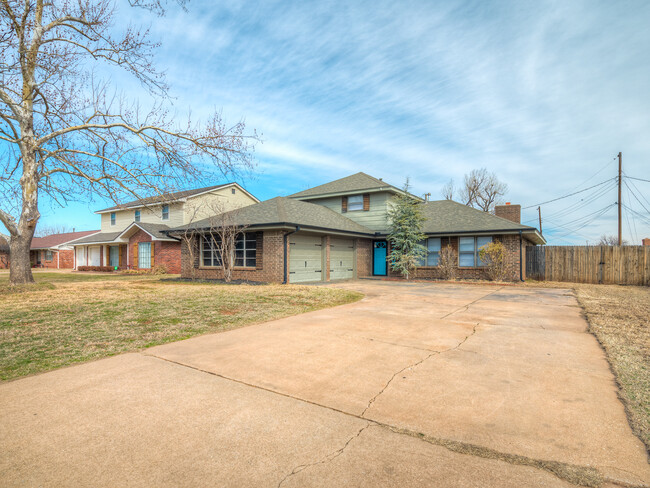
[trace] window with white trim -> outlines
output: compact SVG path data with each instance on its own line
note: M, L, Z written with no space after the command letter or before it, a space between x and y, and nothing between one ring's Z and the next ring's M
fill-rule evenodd
M114 212L113 211L110 215L110 225L113 226L116 224L116 213Z
M349 196L348 199L347 210L350 211L358 211L363 210L363 195L356 195L352 196Z
M237 267L256 267L256 247L257 241L255 232L247 232L249 233L239 234L235 243L235 260L234 265Z
M222 264L220 249L221 237L215 234L207 234L202 236L201 247L202 265L206 267L214 267L221 266Z
M162 220L169 220L169 205L163 205L162 208Z
M49 250L46 250L45 255L46 262L47 261L52 261L53 259L53 251Z
M141 214L140 210L135 210L134 214L134 218L135 222L140 222L141 218Z
M483 236L479 237L459 237L459 249L458 253L459 257L459 267L476 267L485 266L485 264L480 260L479 251L482 247L492 242L492 236Z

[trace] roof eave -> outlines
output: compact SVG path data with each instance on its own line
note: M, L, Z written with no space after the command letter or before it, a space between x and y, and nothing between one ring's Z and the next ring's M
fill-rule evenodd
M331 233L335 233L343 235L350 235L364 237L371 237L375 235L375 233L371 231L367 233L363 232L338 229L323 227L306 225L298 223L286 222L275 222L273 223L263 223L241 226L244 230L252 228L263 230L266 229L281 229L292 230L299 226L301 230ZM197 232L208 231L216 227L196 227L198 228L180 229L173 229L162 231L164 233L168 235L182 233L188 230Z
M335 197L339 196L354 195L369 193L390 192L396 194L407 194L404 191L392 186L387 186L385 187L367 189L360 189L345 191L333 192L299 196L291 196L287 197L300 201ZM425 200L412 194L408 194L413 198L422 202Z

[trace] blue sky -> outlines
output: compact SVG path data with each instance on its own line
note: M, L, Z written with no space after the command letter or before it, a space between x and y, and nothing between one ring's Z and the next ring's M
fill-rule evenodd
M245 120L249 128L258 130L264 141L255 148L256 172L241 178L240 183L261 199L285 195L363 170L400 187L409 176L414 193L440 198L440 189L451 177L457 182L472 169L486 167L510 186L505 200L530 206L592 185L617 175L616 153L623 151L625 173L650 180L650 28L650 2L565 2L431 2L315 2L190 1L186 12L172 6L164 19L124 9L121 13L151 24L153 36L162 42L156 58L158 66L166 71L179 117L191 110L194 118L205 117L217 107L228 121ZM542 207L545 234L552 244L582 243L616 231L616 213L614 205L592 223L586 216L616 202L616 191L605 186ZM98 201L59 208L42 203L43 224L65 224L85 229L98 228L100 218L91 212L105 205ZM635 242L650 235L650 227L637 217L623 224L625 238ZM650 183L633 181L642 203L650 209ZM632 196L624 194L623 202L650 220L650 216ZM120 76L119 86L138 97L143 93ZM536 219L536 208L524 210L523 221ZM581 197L598 199L580 204Z

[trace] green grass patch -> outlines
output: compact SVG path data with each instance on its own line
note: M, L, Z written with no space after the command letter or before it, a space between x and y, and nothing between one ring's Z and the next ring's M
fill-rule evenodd
M53 282L27 286L20 292L0 292L0 380L8 380L72 364L145 348L208 333L218 332L319 309L352 302L361 298L361 294L346 290L324 287L268 285L259 286L207 284L161 281L159 277L134 275L100 281L95 279L53 280L49 277L38 276ZM60 273L36 273L42 275Z

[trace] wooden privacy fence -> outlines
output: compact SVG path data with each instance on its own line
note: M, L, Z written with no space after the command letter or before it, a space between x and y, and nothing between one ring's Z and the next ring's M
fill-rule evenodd
M585 283L619 284L636 285L650 285L650 246L527 246L526 251L526 277L538 280Z

